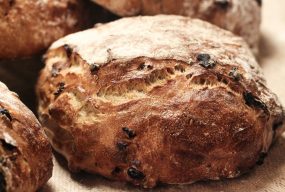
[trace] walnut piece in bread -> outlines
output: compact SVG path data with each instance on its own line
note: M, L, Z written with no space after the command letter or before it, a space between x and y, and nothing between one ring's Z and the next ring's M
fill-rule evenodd
M258 51L259 32L261 17L261 0L190 0L121 0L92 0L95 2L116 14L123 16L145 15L168 14L182 15L205 20L219 26L220 27L229 30L238 35L243 37L250 46L253 52L257 55Z
M78 31L87 24L86 12L84 4L85 4L84 0L60 0L62 1L54 0L0 0L0 59L7 59L19 57L25 57L33 55L49 47L52 42L70 33Z
M47 182L47 180L51 177L53 164L52 159L51 147L45 134L36 118L30 110L21 102L16 94L8 90L8 89L4 84L0 82L0 192L34 192Z
M206 22L181 16L170 16L160 15L129 18L122 19L62 38L53 44L45 56L45 67L41 73L37 86L37 93L39 100L39 116L53 147L68 160L69 168L73 171L83 170L99 174L111 179L130 182L148 188L154 187L158 182L173 184L194 182L201 180L213 180L236 177L248 171L257 163L261 164L273 141L283 130L284 115L282 107L277 98L268 88L258 65L247 45L241 38Z

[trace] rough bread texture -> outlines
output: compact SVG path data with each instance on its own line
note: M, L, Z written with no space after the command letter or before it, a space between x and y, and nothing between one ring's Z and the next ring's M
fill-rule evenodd
M40 119L53 146L57 151L65 156L72 171L84 170L93 173L97 173L112 179L130 182L147 188L154 187L158 182L174 184L194 182L200 180L213 180L236 177L252 168L256 163L261 164L274 138L280 135L284 118L282 107L276 97L268 88L259 67L245 42L231 33L205 22L180 16L161 16L126 18L85 31L70 35L54 43L45 56L46 66L41 73L37 86L37 93L39 100L39 113Z
M49 47L52 42L68 34L79 30L87 24L83 0L9 0L0 0L0 59L7 58L25 57L33 55Z
M171 14L188 16L205 20L210 22L243 37L256 55L258 52L259 30L261 18L261 0L190 0L121 0L93 0L93 1L115 13L121 16L147 15L166 14Z
M9 91L7 87L2 83L0 81L0 192L34 192L40 187L45 184L52 174L52 158L51 147L38 121L31 111L23 105L15 93Z

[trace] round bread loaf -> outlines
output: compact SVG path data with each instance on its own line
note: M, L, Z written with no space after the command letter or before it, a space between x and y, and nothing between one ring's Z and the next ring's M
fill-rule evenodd
M81 29L87 23L84 8L84 0L10 0L0 0L0 59L30 56L37 53L46 48L54 41L63 36Z
M252 51L256 54L258 53L259 30L261 18L261 0L154 0L92 0L95 2L110 10L110 11L121 16L145 15L166 14L171 14L188 16L205 20L219 26L220 27L229 30L238 35L243 37L251 47Z
M181 16L161 16L125 18L108 24L99 25L92 29L67 36L54 43L45 56L45 67L41 73L37 86L37 93L39 100L39 113L40 119L53 146L57 151L65 156L72 171L84 170L93 173L97 173L112 179L129 182L148 188L155 186L158 182L174 184L189 183L200 180L213 180L236 177L252 168L256 163L261 164L274 138L281 134L284 117L283 110L275 95L268 89L260 69L246 43L239 37L206 22Z
M52 158L51 147L38 121L31 111L23 104L21 102L18 97L14 92L10 92L4 84L0 82L0 192L33 192L40 188L44 184L45 184L52 174Z

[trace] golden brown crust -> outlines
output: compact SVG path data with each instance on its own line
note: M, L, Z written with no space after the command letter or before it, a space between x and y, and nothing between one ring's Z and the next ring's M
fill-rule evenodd
M0 81L0 161L0 191L13 192L33 192L46 183L51 176L52 172L52 159L51 148L45 135L44 134L40 124L30 110L23 105L16 94L9 91L7 87L2 83Z
M86 12L84 9L84 0L6 0L2 0L0 3L0 59L7 58L24 57L33 55L45 49L54 41L63 36L81 29L86 24Z
M258 52L259 30L261 18L261 5L256 0L154 0L105 0L93 0L93 1L115 13L121 16L147 15L166 14L171 14L188 16L205 20L217 25L222 28L229 30L245 39L255 54Z
M37 87L37 92L39 99L39 113L40 119L54 148L67 158L70 169L74 171L81 170L97 173L109 178L128 182L145 187L154 187L158 182L169 183L188 183L200 180L228 178L235 177L247 171L257 163L261 163L271 144L274 137L280 136L284 116L282 108L275 95L267 88L259 67L244 41L228 32L205 22L178 16L162 16L126 18L85 31L68 36L54 43L46 55L46 66L40 76Z

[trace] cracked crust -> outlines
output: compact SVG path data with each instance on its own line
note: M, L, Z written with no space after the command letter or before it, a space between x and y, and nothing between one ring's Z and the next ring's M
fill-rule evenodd
M166 14L171 14L188 16L205 20L222 28L229 30L238 35L243 37L251 47L252 50L256 55L258 52L259 30L261 18L261 1L251 0L154 0L105 0L93 0L93 1L115 13L121 16L147 15Z
M87 24L86 19L86 12L84 9L84 3L80 0L60 0L62 1L54 0L0 0L0 59L7 59L19 57L27 57L36 54L50 46L51 43L59 38L71 33L79 30Z
M45 67L41 73L37 86L37 93L39 100L39 117L54 148L66 157L72 171L84 170L93 173L97 173L114 180L127 181L147 188L154 187L158 182L174 184L194 182L200 180L213 180L236 177L252 168L256 163L261 164L274 138L280 135L284 118L283 110L277 98L268 88L259 67L245 42L241 39L224 30L202 21L179 16L162 16L126 18L88 30L70 35L54 43L45 56Z
M9 91L7 87L2 83L0 81L0 161L0 192L33 192L40 188L44 184L45 184L52 174L52 160L51 147L38 121L31 111L23 105L16 94Z

